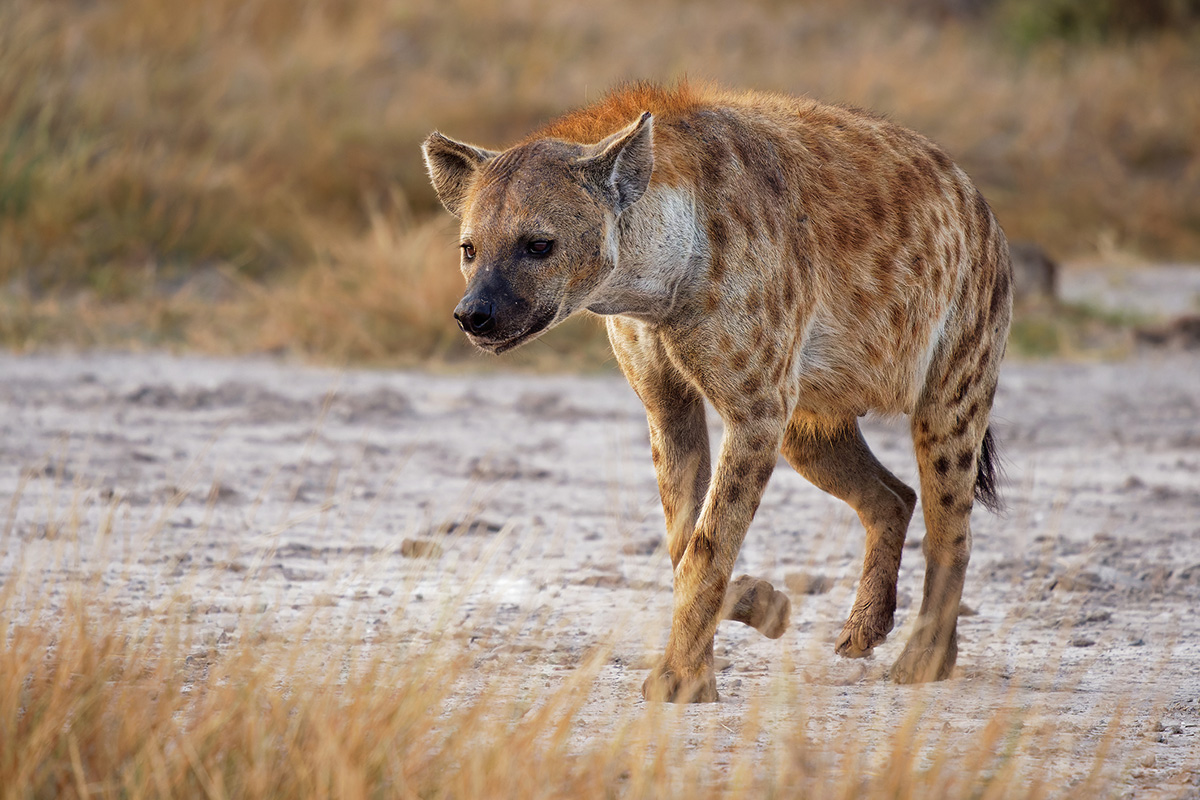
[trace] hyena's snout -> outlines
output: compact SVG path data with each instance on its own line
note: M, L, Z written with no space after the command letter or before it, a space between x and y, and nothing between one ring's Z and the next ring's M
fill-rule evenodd
M466 293L454 311L454 316L460 327L478 347L498 353L512 348L537 335L552 322L555 309L551 308L544 312L516 291L508 281L492 269L488 274L477 275L468 285Z
M526 304L520 301L508 283L493 266L479 272L469 281L466 292L454 312L454 316L462 330L469 335L489 340L504 339L508 334L508 329Z
M463 331L474 336L483 336L496 328L495 304L490 299L468 294L460 302L454 312L454 316Z

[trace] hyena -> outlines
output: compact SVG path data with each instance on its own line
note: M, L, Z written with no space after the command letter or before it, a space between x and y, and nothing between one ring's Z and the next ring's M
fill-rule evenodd
M674 575L673 618L665 654L642 686L645 698L683 702L717 700L712 641L721 618L746 622L774 638L787 628L788 600L765 581L745 576L731 583L731 570L779 454L813 484L850 504L866 529L865 558L857 595L834 649L844 657L864 657L883 641L893 626L899 564L917 494L877 461L861 435L857 419L869 412L910 417L926 525L924 594L914 630L889 675L900 683L945 679L957 661L956 623L971 544L969 519L975 499L996 508L995 457L988 422L1011 316L1010 262L1007 241L980 192L942 150L920 135L864 111L773 94L732 92L709 86L634 84L551 123L508 150L494 152L432 133L422 145L428 171L443 206L461 220L461 265L468 287L453 315L474 344L496 354L518 346L582 310L603 316L618 363L645 407ZM726 423L714 473L711 468L704 399Z

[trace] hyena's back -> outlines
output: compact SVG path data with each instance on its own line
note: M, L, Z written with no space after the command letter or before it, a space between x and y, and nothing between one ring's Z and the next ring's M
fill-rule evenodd
M602 103L563 118L530 136L528 142L547 137L600 142L646 110L655 116L655 161L651 187L683 188L696 195L698 220L711 253L703 280L707 286L693 312L710 320L741 314L747 326L770 326L748 339L786 348L795 345L801 379L798 410L818 418L856 416L866 412L913 413L935 356L948 368L965 358L974 358L973 372L987 371L976 350L1007 330L1008 246L982 195L942 150L921 135L863 111L783 96L686 86L670 89L640 83L612 94Z

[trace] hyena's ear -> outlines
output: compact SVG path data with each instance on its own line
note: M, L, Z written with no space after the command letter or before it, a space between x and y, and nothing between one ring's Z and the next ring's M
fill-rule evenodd
M618 215L643 196L649 184L654 165L653 142L653 118L650 112L644 112L638 121L598 144L596 153L580 162L586 176L612 199L614 211Z
M423 157L434 188L444 207L454 216L461 217L468 189L477 171L486 163L498 154L494 152L450 139L435 131L429 135L422 145Z

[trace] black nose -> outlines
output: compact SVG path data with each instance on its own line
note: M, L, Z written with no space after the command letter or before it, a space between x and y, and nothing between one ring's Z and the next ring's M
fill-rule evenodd
M489 302L477 302L465 306L461 304L454 314L456 320L463 331L474 335L482 335L494 329L496 324L493 312L493 305Z

